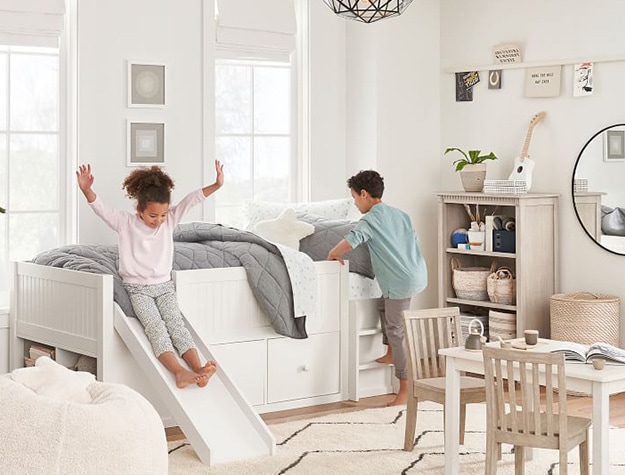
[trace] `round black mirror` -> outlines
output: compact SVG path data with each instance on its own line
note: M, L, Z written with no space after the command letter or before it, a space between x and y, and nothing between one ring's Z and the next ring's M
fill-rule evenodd
M587 234L593 241L606 250L617 255L625 255L625 124L614 124L601 129L590 138L582 148L578 156L573 170L572 185L573 204L578 220Z

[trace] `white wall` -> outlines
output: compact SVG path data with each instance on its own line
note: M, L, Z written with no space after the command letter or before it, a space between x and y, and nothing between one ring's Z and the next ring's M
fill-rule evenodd
M422 0L412 4L401 16L369 24L348 21L348 60L347 93L348 113L347 178L362 169L375 168L385 179L384 201L409 213L419 236L429 270L429 287L413 300L413 306L423 308L437 305L437 234L435 193L438 189L440 170L438 155L440 144L439 84L438 77L440 52L439 45L439 8L437 0Z
M572 171L580 149L595 132L610 124L623 122L625 62L597 62L594 71L594 94L589 97L573 98L572 93L572 65L562 67L561 96L553 98L523 98L524 70L504 70L501 90L487 90L485 76L475 88L473 102L455 103L454 75L442 73L441 78L441 146L439 155L442 165L441 188L460 190L460 180L451 167L451 157L442 157L444 147L476 148L497 153L501 160L489 164L488 178L506 178L512 168L513 160L522 148L529 122L533 115L542 109L547 112L546 118L535 126L529 152L535 162L533 192L557 192L561 194L559 205L560 245L560 291L565 292L584 290L618 295L625 304L625 284L621 274L625 257L615 256L601 249L590 240L576 219L572 203L571 190ZM560 1L529 0L524 2L477 0L466 2L458 0L441 0L441 61L442 68L492 64L492 49L495 44L512 42L521 45L523 60L530 62L569 59L587 60L623 56L625 3L611 0L585 1L576 0Z

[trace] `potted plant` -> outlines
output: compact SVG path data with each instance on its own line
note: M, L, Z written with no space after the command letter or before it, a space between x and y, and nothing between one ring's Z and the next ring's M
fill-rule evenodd
M463 156L453 162L456 171L460 172L461 180L465 191L470 192L482 192L486 173L486 160L496 160L498 157L492 152L482 156L480 150L470 150L466 152L458 148L450 147L445 150L444 154L454 151L460 152Z

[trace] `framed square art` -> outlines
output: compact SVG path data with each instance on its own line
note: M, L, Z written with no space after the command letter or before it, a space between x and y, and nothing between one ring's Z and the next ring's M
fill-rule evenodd
M608 130L604 132L604 162L620 162L625 161L625 130Z
M128 61L128 107L157 108L161 108L165 106L165 65L144 61Z
M127 121L127 166L164 165L165 161L164 138L164 123Z

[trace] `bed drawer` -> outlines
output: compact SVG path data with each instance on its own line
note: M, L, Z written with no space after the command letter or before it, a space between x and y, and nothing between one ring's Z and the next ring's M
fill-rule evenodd
M339 332L312 335L307 339L300 340L288 338L269 339L268 344L268 403L278 402L337 393L340 391L340 373Z
M266 348L266 340L258 340L253 341L211 345L210 349L217 361L223 368L234 383L241 391L250 404L255 405L261 405L265 403L264 398L265 388L267 355Z

